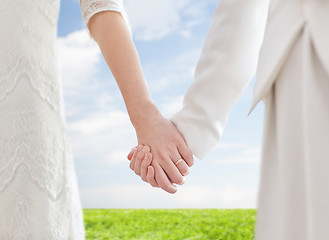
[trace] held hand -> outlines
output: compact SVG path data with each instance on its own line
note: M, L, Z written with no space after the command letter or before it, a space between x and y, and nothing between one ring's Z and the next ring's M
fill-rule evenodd
M130 168L135 171L135 173L139 171L139 170L136 170L140 168L140 174L137 175L141 176L142 180L151 184L151 186L156 187L160 187L155 179L155 175L153 166L150 165L152 161L152 153L144 153L146 152L144 151L150 148L147 146L140 145L133 148L127 157L130 161L135 163L131 163ZM183 163L183 159L178 162L177 161L177 165L175 164L177 166L182 163ZM147 154L151 155L146 157L146 154ZM188 173L184 175L185 177Z
M153 166L151 166L152 158L153 157L151 153L145 151L149 150L149 148L150 147L141 145L133 148L126 158L131 161L130 166L130 168L138 175L142 178L142 180L151 184L151 186L156 187L158 188L159 186L155 179L154 170ZM137 174L137 173L139 168L140 168L140 174Z
M131 158L130 168L145 181L145 180L155 187L159 187L170 193L176 193L177 187L173 184L183 184L185 181L183 176L189 173L189 169L193 164L193 155L186 145L185 141L175 126L171 121L166 119L158 115L152 117L152 121L140 128L136 128L137 136L140 144L148 145L153 157L151 165L152 165L153 169L149 167L146 169L152 174L152 170L154 173L154 178L147 176L149 174L141 171L146 166L142 166L143 160L142 155L148 150L147 146L141 154L141 150L128 154L128 159ZM176 165L175 165L178 161L180 162Z

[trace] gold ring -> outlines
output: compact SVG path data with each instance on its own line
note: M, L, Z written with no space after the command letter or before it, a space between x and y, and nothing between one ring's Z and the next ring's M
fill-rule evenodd
M181 158L175 163L176 167L180 162L185 161Z

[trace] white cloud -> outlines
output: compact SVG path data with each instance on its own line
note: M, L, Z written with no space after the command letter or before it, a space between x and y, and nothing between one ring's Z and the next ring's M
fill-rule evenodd
M115 98L108 92L101 94L96 98L96 103L97 103L99 107L104 109L110 105L113 104L115 104Z
M105 88L100 86L100 82L97 77L99 72L99 65L102 59L102 56L98 46L94 41L91 41L85 29L83 30L79 30L71 33L66 36L58 38L59 55L60 59L61 73L61 80L63 84L63 91L65 102L65 113L68 118L80 116L86 112L86 108L95 101L98 104L103 106L110 100L107 93L101 90ZM97 94L93 95L93 91L97 91Z
M139 1L132 0L128 1L126 0L126 7L131 23L134 33L135 31L137 39L148 40L159 39L169 34L174 31L178 28L182 21L180 11L184 9L189 2L189 0L156 0L158 1L150 0L137 0Z
M191 31L188 30L184 30L180 32L181 36L182 36L187 39L189 39L191 36Z
M181 0L156 0L158 1L150 0L126 0L125 4L130 20L135 37L138 39L147 41L160 39L175 32L185 32L190 28L201 23L204 19L209 17L205 9L208 5L213 4L211 1Z
M192 49L188 51L184 52L169 60L164 61L160 59L144 66L144 70L150 89L151 93L157 95L162 94L169 95L168 92L172 92L176 90L176 89L180 89L179 94L185 93L190 85L192 84L196 64L200 54L201 48L196 49Z
M126 128L130 124L127 113L119 111L115 111L111 112L100 112L92 113L85 117L76 121L72 122L68 124L70 131L75 132L81 135L89 135L101 133L110 130L114 128Z
M239 157L234 157L222 158L212 162L220 164L231 164L244 163L248 163L259 164L260 162L260 160L258 156L247 157L243 156L237 156Z
M117 103L112 90L106 88L104 83L99 78L99 72L98 68L101 62L101 54L98 46L95 42L91 41L85 30L81 30L72 33L64 37L58 39L60 51L60 58L62 66L62 77L64 93L66 101L66 116L69 118L67 122L67 128L71 138L74 155L76 159L85 158L93 159L92 164L105 164L116 165L127 161L125 156L120 162L118 155L112 155L118 151L127 152L135 143L134 129L131 125L127 112L115 110ZM97 110L93 109L97 106Z
M127 164L127 156L129 152L128 153L127 148L123 149L112 149L112 151L106 156L106 160L107 164L112 166L122 164ZM132 148L134 146L128 146Z
M243 151L239 153L235 153L235 156L230 157L226 157L218 158L214 160L211 160L211 162L219 164L236 164L245 163L260 164L260 157L261 149L259 148L248 148L250 149L241 150ZM234 150L234 143L233 145L232 144ZM228 144L228 148L230 148L229 146Z
M229 142L224 142L220 141L214 149L220 149L218 150L227 149L240 149L244 147L246 147L247 144L245 143Z
M245 150L243 153L245 155L260 155L261 153L261 148L259 147L255 148L253 148Z
M73 149L76 157L93 157L93 163L111 165L115 165L126 164L127 160L126 157L132 147L136 145L135 131L131 124L127 113L119 111L114 111L110 112L98 112L90 114L75 121L68 122L68 130L71 136Z
M58 42L60 58L63 85L66 90L74 90L80 86L94 79L94 77L97 72L97 66L100 62L101 53L98 46L95 42L91 41L87 34L86 30L82 30L73 32L66 36L58 38Z

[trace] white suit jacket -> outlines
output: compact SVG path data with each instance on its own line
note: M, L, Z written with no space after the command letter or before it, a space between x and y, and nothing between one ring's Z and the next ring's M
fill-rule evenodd
M193 83L189 88L183 100L183 106L181 110L173 115L171 119L183 136L192 152L198 159L202 159L213 149L220 139L224 127L232 109L242 95L247 86L256 73L256 79L253 95L253 102L249 114L251 113L259 101L263 100L268 93L275 79L296 39L297 34L302 30L304 24L308 24L312 35L312 39L316 50L325 68L329 70L329 8L329 0L220 0L216 8L196 69Z

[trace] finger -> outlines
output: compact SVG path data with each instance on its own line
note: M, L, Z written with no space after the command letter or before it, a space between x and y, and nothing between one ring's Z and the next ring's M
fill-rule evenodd
M162 154L161 161L159 161L160 166L168 177L167 177L171 183L173 183L181 185L185 183L185 179L173 162L173 160L171 159L169 154L168 154L169 156L165 157L164 158ZM156 169L155 170L156 172Z
M189 148L187 146L184 140L184 143L179 144L178 146L178 150L180 154L185 161L189 167L192 167L194 163L193 155Z
M127 159L130 160L131 160L132 157L134 153L137 149L137 145L136 147L132 148L130 152L127 156Z
M140 175L141 167L142 162L145 157L145 153L144 151L140 151L137 155L135 160L134 171L136 175Z
M186 162L189 167L192 167L194 163L193 155L189 148L188 147L186 142L182 134L180 132L180 135L181 141L179 141L177 147L178 145L178 149L180 153L180 154ZM171 120L169 121L177 128L176 124ZM179 131L178 128L177 130Z
M150 153L146 153L145 158L144 158L142 163L141 166L141 175L140 175L143 181L148 182L147 179L148 168L150 165L152 161L152 154Z
M156 181L155 176L155 172L153 166L148 166L147 171L147 182L149 182L150 183L152 187L156 187L159 188L159 186L157 182Z
M143 145L139 145L134 153L130 162L130 167L134 172L135 163L137 155L140 151L142 149Z
M142 162L145 157L145 154L150 151L150 148L148 146L144 146L141 150L137 155L136 157L134 170L137 175L140 175L141 173L141 166Z
M170 181L167 176L163 169L162 169L160 165L155 165L154 168L155 175L155 179L159 186L161 188L165 191L172 194L177 192L177 187L171 182Z
M182 175L184 176L188 175L190 171L190 167L189 167L184 159L180 156L178 152L176 153L178 154L174 156L176 157L172 157L173 161L173 162Z

